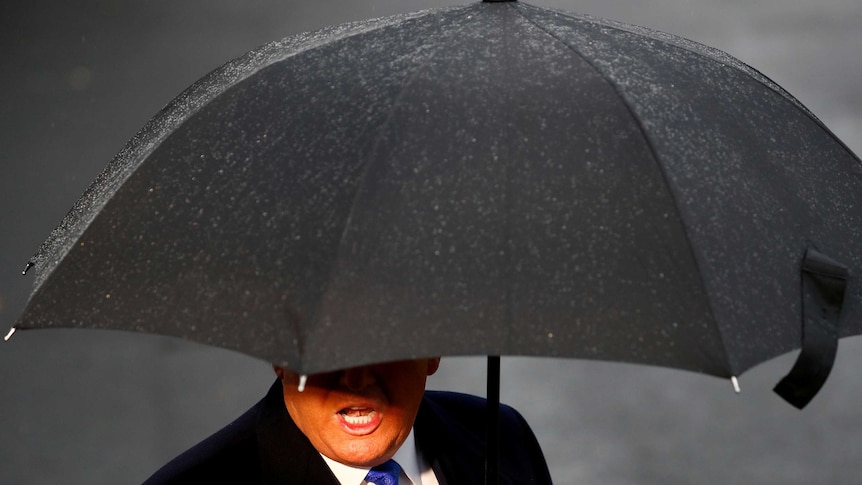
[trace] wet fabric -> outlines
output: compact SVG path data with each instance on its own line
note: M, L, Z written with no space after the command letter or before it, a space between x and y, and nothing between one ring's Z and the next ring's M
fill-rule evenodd
M142 129L86 192L34 257L35 289L17 328L79 327L123 329L174 336L234 349L306 374L376 362L436 355L532 355L645 363L728 377L802 345L799 273L806 250L812 246L847 268L849 276L837 336L862 332L862 250L862 164L814 115L767 77L726 54L691 41L635 26L511 2L472 4L338 26L273 42L234 60L191 86ZM356 347L386 350L356 353Z

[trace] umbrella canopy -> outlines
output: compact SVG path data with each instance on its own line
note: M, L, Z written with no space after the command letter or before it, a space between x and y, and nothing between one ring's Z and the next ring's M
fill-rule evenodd
M756 71L725 54L687 40L637 27L514 3L479 3L345 25L285 39L246 54L197 82L155 117L127 146L92 185L35 256L36 287L16 328L76 327L115 328L172 335L237 350L307 373L427 355L512 354L615 360L673 367L728 377L803 344L803 321L826 321L823 342L862 332L862 289L853 277L862 267L862 163L793 97ZM799 282L806 253L813 254L803 275L825 267L829 284ZM805 300L833 309L823 319L803 318Z

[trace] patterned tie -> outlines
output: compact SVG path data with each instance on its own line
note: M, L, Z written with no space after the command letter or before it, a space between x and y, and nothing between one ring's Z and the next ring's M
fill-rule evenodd
M365 481L370 485L398 485L398 480L400 473L400 466L393 460L388 460L388 461L371 469L365 477Z

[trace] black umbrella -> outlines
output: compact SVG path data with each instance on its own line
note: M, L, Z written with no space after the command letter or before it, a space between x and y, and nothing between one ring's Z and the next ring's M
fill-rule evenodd
M789 384L803 406L827 375L838 337L862 333L862 290L854 277L862 267L862 163L793 97L756 71L725 54L678 37L633 26L514 3L479 3L339 26L269 44L231 62L193 85L152 120L126 147L84 195L35 256L36 288L15 328L77 327L118 328L171 335L238 350L306 373L426 355L536 355L637 362L732 377L769 358L802 346L801 364ZM359 356L347 349L373 345L389 350Z

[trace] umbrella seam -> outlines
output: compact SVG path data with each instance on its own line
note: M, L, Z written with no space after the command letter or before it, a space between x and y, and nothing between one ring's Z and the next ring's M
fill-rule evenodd
M379 147L385 128L390 125L393 116L404 94L420 72L429 66L435 56L439 54L442 48L438 48L423 61L415 66L400 84L398 94L392 98L392 103L388 109L384 120L374 128L377 132L373 139L368 156L363 160L357 168L361 172L357 181L357 187L348 213L344 221L344 225L335 248L335 257L330 269L329 277L322 293L325 295L328 291L332 275L336 273L340 264L342 251L355 213L356 203L362 193L362 188L374 161L378 159ZM475 7L471 4L447 10L460 16L467 15L471 13ZM313 319L321 313L319 304L311 318ZM398 24L399 26L419 18L419 17L408 19ZM432 11L439 12L440 8Z
M851 155L858 165L862 165L862 158L857 155L820 120L817 116L790 93L769 77L757 69L722 50L673 34L622 22L549 8L548 10L563 16L580 21L594 22L611 29L633 35L641 35L670 46L704 57L708 57L724 66L734 69L741 72L754 81L780 96L802 111L807 117L821 128ZM528 18L533 23L541 28L538 24ZM561 39L554 37L561 42L565 44Z
M377 133L374 138L372 143L372 147L367 158L360 164L361 174L358 181L358 188L354 197L354 203L351 204L351 208L345 221L345 225L338 242L337 248L341 248L345 239L348 227L352 220L354 214L355 202L359 197L363 183L366 178L372 162L376 157L384 128L390 124L393 114L398 106L407 88L417 76L417 73L429 65L432 56L429 55L429 58L416 66L400 85L398 94L393 98L393 102L388 109L385 119L376 127ZM464 11L468 10L465 6Z
M506 332L505 347L508 354L513 347L512 342L512 328L514 324L514 306L512 301L514 292L514 249L512 245L512 196L513 192L512 187L511 166L507 164L505 168L506 191L505 196L505 204L507 216L506 232L507 252L507 275L505 316L506 322ZM512 163L511 155L514 151L512 147L514 136L505 136L503 145L507 153L505 159ZM509 23L504 19L502 40L504 51L508 51L511 37L508 33ZM512 112L507 110L504 115L507 122L504 126L509 129L516 124L511 121ZM505 64L504 71L511 72L511 56L503 56ZM510 89L503 89L508 101L505 105L511 105L512 93ZM513 3L505 3L508 11L517 12Z
M119 190L137 171L141 164L171 136L175 128L187 122L212 101L262 70L316 48L361 35L400 25L444 12L467 11L469 6L429 9L405 14L326 27L311 32L301 33L266 43L219 66L175 96L137 131L76 200L72 207L27 262L27 269L36 265L34 282L28 301L33 301L45 282L61 265ZM12 327L27 328L19 319ZM280 50L292 43L292 49L285 53ZM53 260L52 264L45 270L45 264ZM332 32L340 32L332 38Z
M606 76L603 71L574 47L541 25L535 20L522 12L520 7L512 6L517 9L522 17L529 22L565 47L591 67L616 93L626 109L630 113L646 143L648 149L657 165L666 189L671 199L687 240L690 242L689 230L677 201L677 197L670 184L668 175L660 160L654 144L632 104L616 84ZM712 300L701 271L701 262L689 243L689 251L696 267L702 290L712 319L716 321ZM736 375L735 365L731 361L724 334L719 325L713 325L719 338L728 372L732 375Z
M72 207L28 261L28 266L37 265L36 275L30 299L36 294L43 283L62 262L98 216L114 197L119 189L136 171L140 164L162 144L173 132L172 128L186 122L210 102L261 70L317 47L425 17L445 11L467 10L468 6L457 6L448 8L428 9L411 13L326 27L310 33L302 33L264 44L219 66L184 90L172 100L131 137L117 155L112 158L95 179L76 200ZM44 273L42 263L58 253L64 255L56 261L49 272ZM289 53L277 55L279 48L292 41L298 44ZM74 237L62 236L64 228L80 228L72 232ZM333 31L343 31L334 38L327 36ZM368 22L376 22L372 27L365 27ZM102 199L99 204L93 205L91 201Z

